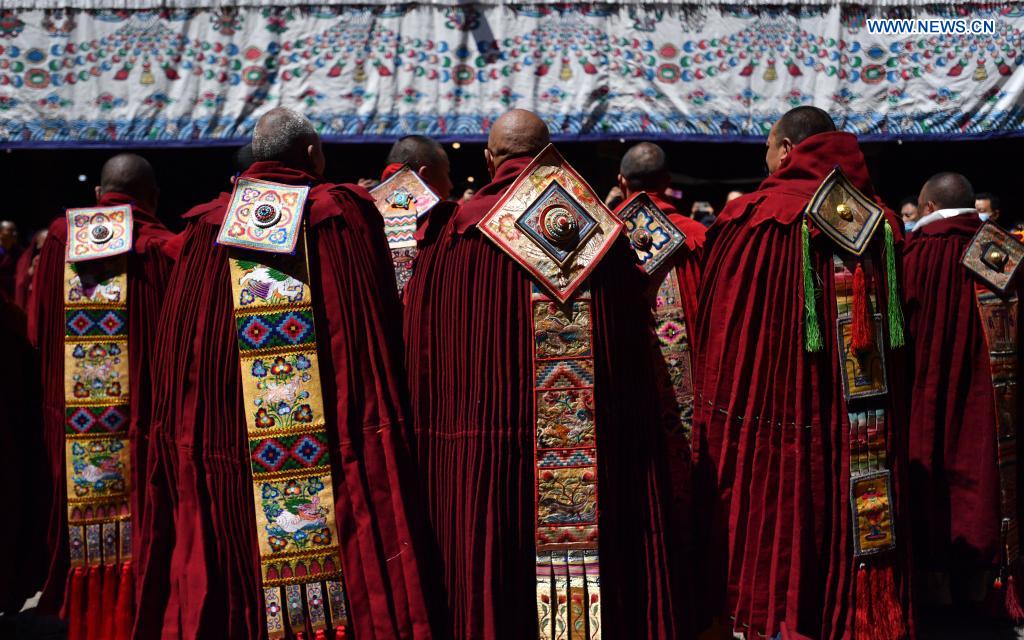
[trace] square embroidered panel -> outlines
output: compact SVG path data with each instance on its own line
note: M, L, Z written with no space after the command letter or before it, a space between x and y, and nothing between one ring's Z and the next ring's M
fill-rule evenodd
M115 256L130 251L132 246L133 232L132 210L130 204L111 207L69 208L66 212L68 231L66 254L66 262L77 262Z
M417 173L408 166L404 166L379 185L370 190L378 209L384 218L385 232L391 250L413 247L417 246L414 236L416 231L417 219L425 215L441 200L420 177Z
M239 178L236 183L228 209L218 237L218 243L227 246L252 249L275 253L290 253L294 251L299 234L309 187L284 185L250 178Z
M1005 292L1024 260L1024 245L1015 237L994 223L986 222L978 231L967 248L960 263L981 279L991 288L1000 293Z
M477 226L481 232L532 274L548 292L560 301L566 301L583 282L610 247L624 225L612 214L593 190L564 160L553 145L549 145L532 161L499 201Z
M685 240L685 236L659 207L653 201L647 193L641 192L632 197L620 211L619 216L622 220L631 245L641 263L643 270L649 274L654 272L682 246Z
M827 235L843 249L858 256L863 252L884 216L883 209L857 189L849 180L840 167L836 166L823 181L807 206L807 215Z

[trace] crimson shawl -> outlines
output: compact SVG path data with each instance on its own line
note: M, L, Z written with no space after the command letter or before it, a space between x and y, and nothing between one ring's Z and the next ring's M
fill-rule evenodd
M517 157L502 164L493 180L453 213L449 207L436 210L419 232L421 240L415 273L405 293L407 356L415 418L419 464L433 526L441 551L444 579L455 638L504 638L520 640L537 636L534 512L534 440L532 340L530 294L533 283L527 272L474 228L531 160ZM599 509L603 633L606 638L678 638L687 636L675 572L677 551L664 509L670 494L664 450L659 446L662 412L653 363L658 357L653 335L651 312L642 295L645 281L625 238L620 238L587 280L593 297L593 333L600 498Z
M215 243L229 200L224 195L185 214L190 223L180 241L180 254L167 288L164 315L157 337L154 426L147 495L153 506L143 527L141 607L135 631L136 638L176 637L260 638L266 635L247 435L226 248ZM312 186L307 203L307 235L321 376L334 483L335 506L352 631L359 639L430 638L431 632L417 557L420 552L408 514L415 500L405 473L411 473L401 357L401 314L380 215L366 191L356 186L326 184L311 175L274 162L256 162L242 176L287 184Z
M734 629L751 637L778 634L784 621L788 632L824 639L850 638L854 615L854 571L849 478L849 424L841 381L837 344L833 253L838 249L816 229L812 233L811 261L824 302L820 304L824 349L813 355L804 351L801 224L803 209L822 180L837 164L869 199L875 195L855 135L825 132L802 141L757 191L731 201L709 230L696 321L695 362L696 380L694 434L698 475L717 492L707 541L718 563L710 568L709 584L726 577L720 610L733 619ZM900 599L908 603L902 478L905 471L905 414L893 400L902 400L899 352L887 351L889 459L895 477L897 550L896 577ZM882 273L881 228L865 255L870 255L878 273ZM900 240L900 221L887 209L884 214ZM877 277L873 281L885 317L883 286Z

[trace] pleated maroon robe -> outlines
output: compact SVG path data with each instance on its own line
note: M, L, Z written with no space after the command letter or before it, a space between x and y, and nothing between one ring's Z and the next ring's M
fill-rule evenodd
M35 341L40 353L43 388L43 431L53 491L47 540L50 555L48 576L39 607L42 612L54 613L62 606L69 567L65 472L64 353L65 324L63 282L67 236L67 219L62 216L51 223L34 276L30 323L35 330ZM142 491L152 403L150 380L153 339L171 263L161 248L172 235L153 214L141 207L128 195L109 191L99 199L97 206L132 205L134 225L133 249L128 255L128 313L129 393L131 416L129 427L131 446L131 503L133 527L142 521L144 504ZM133 541L133 556L137 557L139 546L137 536Z
M923 571L940 573L997 571L1000 561L1000 493L994 401L988 351L975 297L975 278L959 261L982 222L975 213L964 213L948 219L937 220L915 230L908 238L904 259L908 321L913 352L913 380L909 432L915 565ZM1019 277L1012 286L1024 300L1024 282ZM1022 336L1018 340L1018 360L1023 356ZM982 586L991 587L991 576Z
M823 639L850 638L854 615L855 568L849 482L849 426L837 352L835 293L832 254L840 250L818 231L812 232L811 259L823 300L818 306L824 349L814 354L805 353L801 247L801 213L820 183L836 164L870 198L874 193L856 137L845 132L814 135L796 146L778 170L755 191L730 202L708 232L702 283L696 321L695 368L700 374L696 382L694 433L698 475L713 484L718 499L708 508L707 519L714 527L707 535L714 560L707 591L725 577L724 603L717 608L733 621L734 629L750 638L778 634L784 622L788 632ZM902 476L905 472L905 413L895 401L903 399L898 351L888 350L888 461L894 475L896 533L895 574L900 600L908 604ZM880 227L865 254L871 256L877 274L885 274L881 251L883 231ZM886 297L881 282L874 281L884 319ZM900 239L900 221L887 209L884 214Z
M51 480L44 450L40 416L40 394L36 355L26 335L26 317L23 311L0 292L0 343L3 347L5 366L0 367L0 406L4 407L0 422L0 449L9 457L0 468L0 504L4 504L5 526L0 529L0 548L6 550L5 565L0 583L0 612L9 617L17 614L26 600L37 592L46 573L47 555L45 534L51 499ZM0 623L0 636L5 627Z
M525 270L478 232L475 226L531 160L518 157L502 164L492 182L452 213L452 206L434 210L421 232L416 269L405 293L405 331L422 483L427 493L432 525L441 550L444 579L455 638L505 638L520 640L537 637L534 511L534 422L530 295L533 281ZM662 433L660 397L652 363L657 357L650 310L642 294L645 283L626 240L621 237L588 279L593 299L601 580L602 622L604 638L685 638L672 537L664 511L670 496L663 448L655 445Z
M33 242L21 254L17 260L15 274L15 285L13 299L14 303L20 306L24 309L28 309L28 300L31 287L32 276L29 272L33 259L39 254L40 248L37 248L33 237Z
M135 634L136 638L260 638L266 635L250 463L226 248L215 242L230 200L226 194L191 211L169 287L157 342L156 405L147 494L153 506L143 527L143 591ZM351 631L357 639L428 638L431 632L410 520L413 492L404 474L413 472L407 443L400 326L401 315L381 217L366 191L356 186L323 184L313 176L273 162L256 162L242 176L288 184L313 185L307 205L307 234L321 377L334 483L335 505Z

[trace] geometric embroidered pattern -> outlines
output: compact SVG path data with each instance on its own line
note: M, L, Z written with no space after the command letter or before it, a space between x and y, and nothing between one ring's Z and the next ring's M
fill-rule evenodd
M305 195L286 185L251 181L236 189L232 200L240 205L222 227L219 242L231 246L228 256L242 383L242 399L247 415L247 451L251 465L255 516L267 630L271 640L305 633L307 621L318 638L332 623L338 636L347 625L346 609L333 606L329 622L322 601L322 591L344 599L328 437L324 427L323 404L305 238L301 228ZM293 245L295 254L286 254L264 243L277 243L277 236L228 228L238 224L254 229L264 222L273 225L283 206L288 223L276 230L285 235L284 242ZM243 243L256 251L238 249Z
M257 315L242 315L236 319L240 350L247 351L285 346L293 346L315 342L313 327L312 310L290 310L277 313L268 313Z
M385 236L391 250L412 248L416 246L415 234L418 220L422 218L441 200L410 166L403 166L385 181L370 190L370 195L374 198L375 204L384 219Z
M690 347L684 309L682 303L680 287L676 267L671 267L659 287L654 312L659 347L668 372L680 418L680 427L683 436L689 442L692 429L693 399L693 386Z
M64 349L65 482L66 486L70 561L72 567L109 565L130 561L130 508L131 450L128 432L130 422L126 251L130 250L132 229L131 207L76 209L67 212L69 234L63 280L63 297L65 326ZM112 604L101 615L113 615Z
M328 448L325 432L319 431L311 434L283 436L261 440L250 440L249 445L252 462L253 475L275 472L329 465Z
M544 640L570 637L567 630L574 629L571 638L601 638L600 609L601 605L598 551L598 503L591 302L588 288L579 288L569 303L561 303L549 297L535 284L531 296L534 343L536 523L536 599L539 637Z

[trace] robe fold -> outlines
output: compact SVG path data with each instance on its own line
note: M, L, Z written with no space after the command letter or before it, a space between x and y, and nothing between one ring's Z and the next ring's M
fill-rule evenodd
M801 226L803 210L826 175L838 164L857 188L871 198L874 194L862 153L853 134L827 133L806 138L756 190L729 203L708 232L696 321L695 370L699 372L695 395L694 450L698 483L714 497L701 518L713 526L706 534L712 560L706 591L720 603L712 607L732 619L733 629L749 638L775 635L785 622L787 633L825 639L852 638L856 599L850 488L850 428L837 354L835 287L832 255L842 250L815 228L811 235L811 263L821 296L817 304L824 349L814 354L805 353ZM891 553L898 597L908 620L909 590L904 494L906 415L899 402L905 398L900 351L886 350L889 390L886 399L889 468L893 471L897 551ZM886 318L881 226L864 254L871 257L878 277L870 280ZM902 237L898 218L884 210L898 243Z
M152 504L143 527L141 608L135 630L136 638L259 638L267 637L252 485L227 250L215 242L230 200L226 194L185 214L190 223L180 241L180 254L167 289L163 321L158 332L155 392L157 396L147 491ZM413 537L415 501L406 414L399 306L381 218L368 194L358 186L325 184L311 175L274 162L256 162L242 176L286 184L311 186L306 211L308 255L337 523L351 631L358 639L425 638L432 636L418 558L420 541Z
M1000 484L997 457L996 419L988 349L975 297L976 277L959 262L982 222L976 213L967 212L917 228L908 238L904 259L908 324L913 352L913 381L909 429L910 477L914 499L912 503L915 566L923 571L946 577L933 587L947 581L950 571L963 578L963 572L990 573L987 580L975 580L973 599L984 597L1000 564ZM1010 289L1024 300L1024 283L1019 276ZM929 595L944 600L949 596L929 590ZM1018 339L1018 363L1022 355L1022 335ZM966 579L952 586L962 593Z
M51 481L43 443L40 413L40 392L37 359L26 333L26 317L24 311L0 294L0 342L3 346L5 366L0 367L0 406L5 407L0 423L0 449L10 457L0 469L0 501L3 505L7 525L0 529L0 547L8 551L4 575L0 582L0 611L8 620L20 611L26 599L34 595L42 585L47 566L46 530L51 504Z
M439 544L454 639L537 638L534 458L535 423L533 401L531 279L528 272L478 232L476 225L531 161L527 157L503 162L493 180L460 207L437 207L420 230L416 270L405 292L405 332L421 481L427 493L432 526ZM625 237L619 239L586 281L592 295L598 465L602 622L604 638L688 638L677 575L677 551L666 513L670 493L664 452L660 442L663 415L653 363L657 357L650 309L641 293L646 283Z
M29 300L29 296L31 289L32 276L29 272L34 258L39 254L40 248L36 246L34 237L32 243L22 252L17 261L15 275L15 287L13 299L14 303L18 305L24 309L28 308Z
M67 220L62 216L52 222L42 249L34 276L29 325L34 329L36 346L39 350L43 389L42 407L43 431L53 492L49 526L46 535L50 557L48 575L39 606L42 612L53 613L62 607L69 568L65 467L65 426L64 355L65 323L63 282L67 237ZM172 235L152 213L139 206L130 195L110 191L99 198L97 206L133 205L133 247L127 258L128 290L128 330L130 423L128 433L131 444L131 506L133 527L143 521L145 507L142 490L153 398L150 383L153 341L171 265L162 248ZM139 540L133 536L133 558L138 558Z

